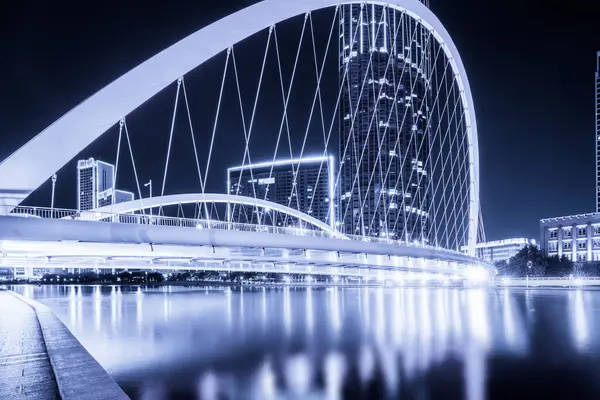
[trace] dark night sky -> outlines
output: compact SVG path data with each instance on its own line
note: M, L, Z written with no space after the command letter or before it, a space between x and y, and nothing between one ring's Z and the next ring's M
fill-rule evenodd
M431 6L452 36L462 56L472 88L478 118L481 174L481 200L488 239L518 236L538 237L539 218L594 211L594 86L595 52L600 49L600 27L593 13L582 2L576 18L563 7L551 7L549 2L540 0L510 0L499 2L476 0L431 0ZM211 22L253 2L249 0L216 1L212 0L163 2L161 6L153 6L151 2L131 1L77 2L22 0L3 4L0 9L0 35L3 55L0 61L0 161L71 108L102 87L164 48ZM59 174L57 205L65 207L75 207L75 166L71 162ZM82 157L96 156L113 162L117 136L113 133L112 139L101 138L82 153ZM158 183L162 178L165 154L162 150L159 162L154 158L141 156L139 167ZM213 92L222 72L222 61L200 68L199 74L211 75L211 83L202 86L200 77L196 86ZM169 189L190 191L186 172L197 182L194 164L174 173L176 182ZM47 183L28 200L45 206L49 201L49 187ZM174 94L166 97L167 111L161 111L166 138ZM140 120L157 116L151 104L135 116ZM156 122L137 122L136 131L150 130ZM133 191L132 182L125 179L120 186ZM181 141L176 144L184 149L189 143ZM262 58L262 49L254 57Z

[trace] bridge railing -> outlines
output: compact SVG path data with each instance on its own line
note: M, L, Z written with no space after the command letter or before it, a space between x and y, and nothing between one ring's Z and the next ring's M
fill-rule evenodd
M269 225L259 225L243 223L157 215L143 214L124 214L90 211L80 211L68 209L27 206L7 207L0 206L0 215L6 215L18 217L29 218L69 219L86 221L119 223L124 224L141 224L170 227L184 227L200 229L212 229L267 233L287 235L329 238L339 237L325 231L303 227L288 227ZM441 248L418 242L412 242L396 240L390 238L354 235L343 235L350 240L424 248L455 254L460 252Z
M184 227L200 229L208 229L231 230L247 232L256 232L315 237L335 237L331 233L306 227L286 227L270 225L261 225L200 219L144 214L124 214L89 211L80 211L67 209L24 206L6 208L0 207L0 215L7 215L16 217L31 218L70 219L83 221L106 222L128 224L141 224L170 227Z
M554 280L558 281L573 280L573 281L580 280L600 280L600 277L596 276L575 276L553 277L511 277L501 276L496 278L497 281L502 282L516 282L537 281L541 281Z

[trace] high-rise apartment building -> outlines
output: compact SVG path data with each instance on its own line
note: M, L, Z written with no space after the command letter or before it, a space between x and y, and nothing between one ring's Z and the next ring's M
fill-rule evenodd
M411 18L401 15L391 8L370 4L343 5L340 17L340 53L339 72L342 95L340 106L340 153L339 216L343 233L387 237L400 240L428 242L430 224L428 211L431 200L429 180L431 175L427 169L426 157L429 152L431 129L430 118L432 98L427 75L431 68L430 52L427 45L428 32Z
M597 66L595 76L595 95L596 129L596 201L597 206L596 208L596 212L600 212L600 51L598 51L596 57L597 55Z
M85 211L108 205L134 200L134 194L130 192L115 189L114 184L114 165L98 160L91 158L86 160L79 160L77 167L77 184L78 189L77 202L77 209L80 211Z
M333 189L334 183L334 160L332 156L325 157L314 157L292 160L282 160L228 168L227 191L231 194L266 200L289 207L302 212L334 227L336 220L335 198ZM283 221L275 218L266 210L259 210L252 206L236 206L228 210L228 220L239 222L256 223L260 222L270 224L283 225Z

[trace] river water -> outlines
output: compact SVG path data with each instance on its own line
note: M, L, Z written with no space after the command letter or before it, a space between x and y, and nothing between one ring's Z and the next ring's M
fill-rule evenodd
M534 290L423 288L239 288L215 287L21 286L14 289L49 306L132 399L351 399L355 398L450 399L600 399L600 290Z

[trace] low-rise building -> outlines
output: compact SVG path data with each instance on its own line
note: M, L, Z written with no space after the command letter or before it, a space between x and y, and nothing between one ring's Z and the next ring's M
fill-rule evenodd
M575 262L579 262L600 261L600 213L589 213L562 217L548 218L540 220L540 237L541 249L543 253L549 256L565 256L569 259Z
M536 239L518 238L507 239L478 243L476 247L476 256L479 258L492 263L504 261L507 261L519 252L523 248L529 245L537 246ZM460 249L466 253L468 247L464 246Z

